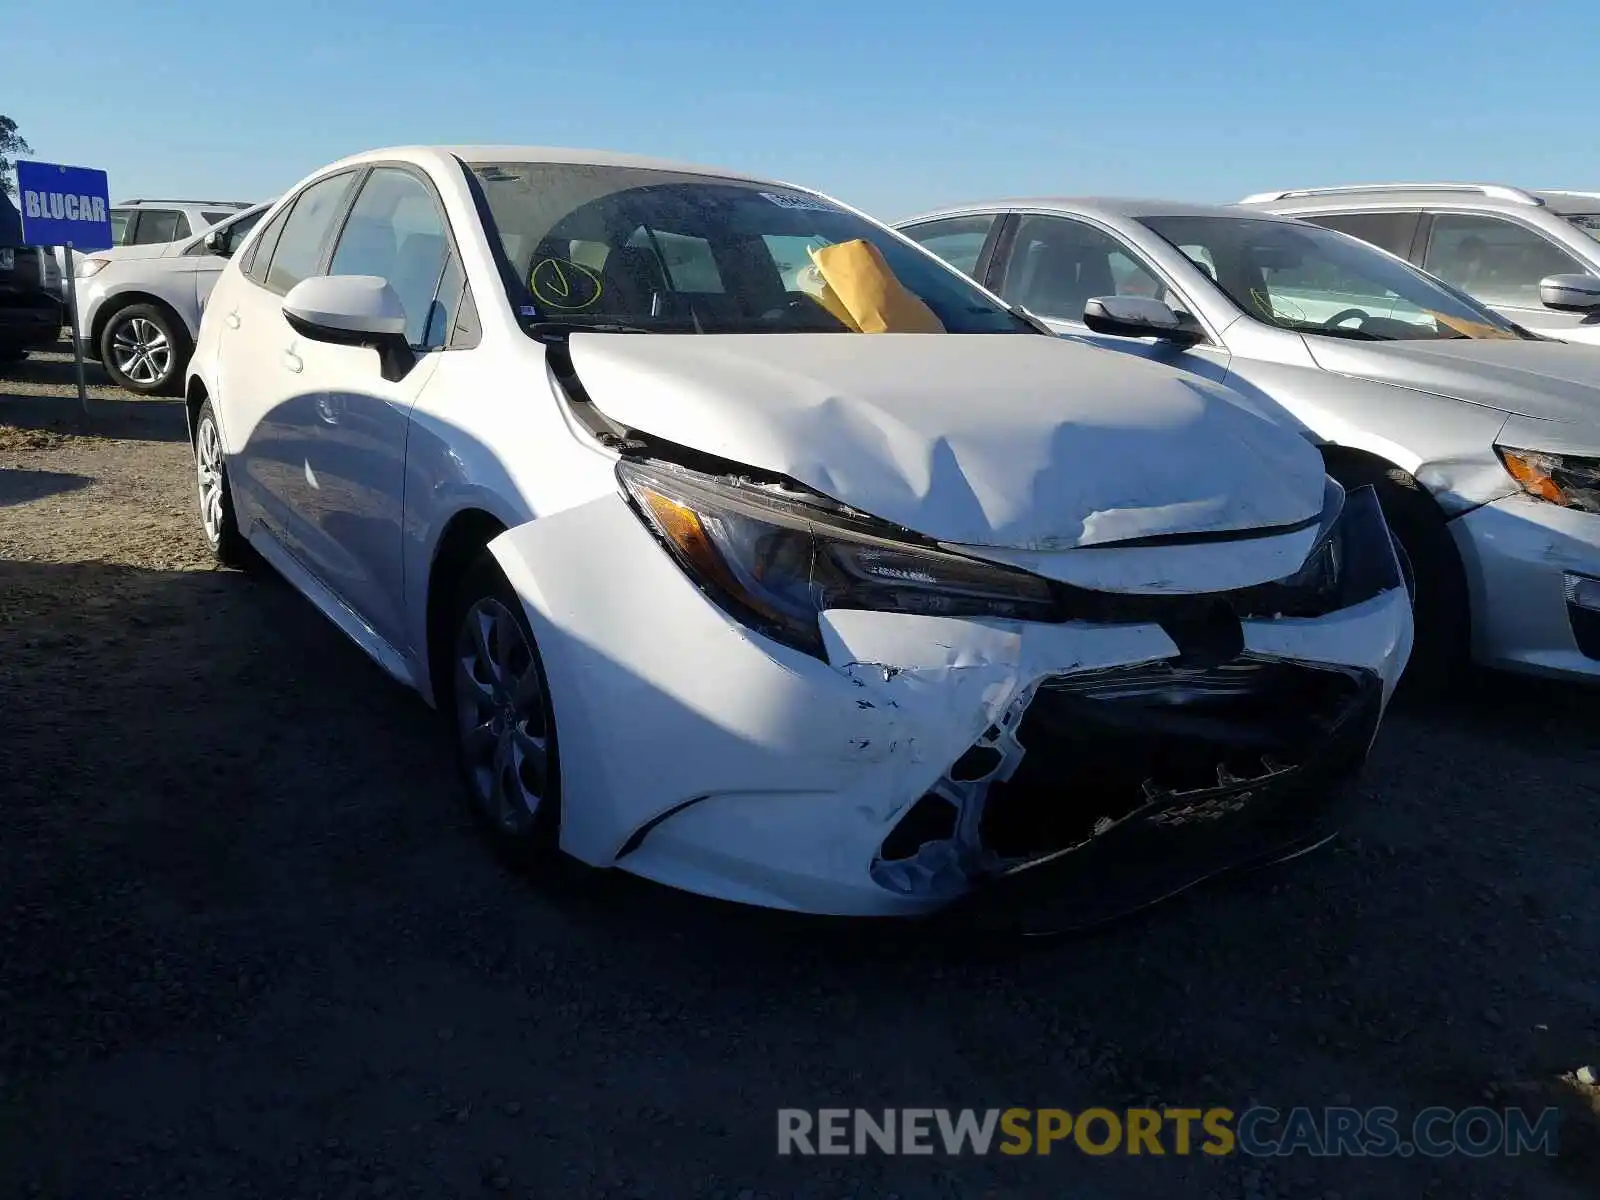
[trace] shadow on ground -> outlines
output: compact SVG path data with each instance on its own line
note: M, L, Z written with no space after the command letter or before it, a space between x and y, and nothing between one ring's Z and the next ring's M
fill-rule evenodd
M0 427L84 437L172 442L185 442L188 436L183 401L140 399L129 396L113 399L90 397L87 414L75 395L32 395L6 391L4 380L0 380Z
M0 467L0 506L25 503L87 487L94 482L92 477L71 473L8 468Z
M1300 861L1193 893L1099 932L1019 949L931 937L914 926L817 921L700 901L615 874L537 881L495 869L460 804L442 725L281 582L244 573L0 562L0 913L0 1195L282 1195L473 1194L486 1187L519 1195L991 1195L1195 1196L1267 1192L1241 1184L1240 1160L1042 1158L779 1160L772 1151L777 1107L1196 1105L1467 1107L1557 1078L1592 1052L1594 1039L1593 800L1565 787L1600 761L1593 697L1500 684L1447 714L1407 715L1380 735L1360 817L1342 841ZM1571 1197L1596 1168L1594 1133L1575 1109L1560 1159L1326 1160L1262 1163L1275 1195Z

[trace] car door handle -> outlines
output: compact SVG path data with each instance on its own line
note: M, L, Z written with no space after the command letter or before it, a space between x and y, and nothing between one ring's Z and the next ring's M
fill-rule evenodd
M224 320L227 326L231 329L240 329L241 321L237 311L232 311L225 315Z
M292 373L301 373L303 369L303 360L294 351L285 349L282 353L281 359L283 367Z

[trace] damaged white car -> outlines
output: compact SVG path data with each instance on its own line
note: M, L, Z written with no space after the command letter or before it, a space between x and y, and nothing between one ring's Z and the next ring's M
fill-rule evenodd
M903 237L831 199L788 185L622 156L522 148L405 148L362 155L327 167L288 192L228 266L205 314L187 387L203 531L224 562L254 549L386 669L450 716L466 789L500 849L531 862L550 849L713 897L835 914L915 914L1027 887L1081 920L1132 908L1241 863L1284 857L1326 838L1410 653L1409 590L1372 490L1347 493L1325 476L1318 449L1280 413L1170 369L1058 340Z

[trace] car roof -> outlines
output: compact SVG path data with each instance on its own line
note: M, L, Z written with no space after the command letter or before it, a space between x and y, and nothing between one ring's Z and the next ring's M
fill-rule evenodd
M1024 197L975 202L947 206L897 222L901 226L931 219L996 211L1034 211L1128 219L1176 216L1204 216L1288 220L1254 207L1248 208L1233 204L1203 204L1157 199L1110 197Z
M708 175L750 182L778 183L770 178L749 175L720 167L592 149L519 145L469 145L404 145L370 150L349 156L318 170L317 175L329 170L381 161L401 161L441 169L453 167L452 158L469 163L556 163L639 168Z
M1552 189L1543 189L1533 193L1545 200L1550 209L1558 213L1593 213L1600 212L1600 191L1587 191Z
M1408 208L1434 207L1481 208L1512 211L1544 208L1556 213L1600 211L1600 191L1552 189L1525 189L1503 184L1458 182L1346 185L1261 192L1245 198L1238 203L1267 210L1334 211L1358 208L1393 206Z
M116 202L112 205L117 208L151 206L202 208L225 208L242 210L254 206L255 202L224 200L197 200L137 198Z

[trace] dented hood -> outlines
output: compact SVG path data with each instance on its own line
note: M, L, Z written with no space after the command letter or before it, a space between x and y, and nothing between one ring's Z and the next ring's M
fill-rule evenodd
M1324 469L1319 451L1273 410L1165 367L1046 336L902 334L646 335L574 333L569 340L573 365L592 401L606 415L634 429L763 470L784 474L840 502L943 542L1039 550L1068 549L1154 536L1255 530L1314 518L1322 506Z
M1600 422L1600 347L1546 341L1477 339L1376 343L1327 338L1306 338L1317 364L1326 370L1422 390L1519 415L1558 421Z

